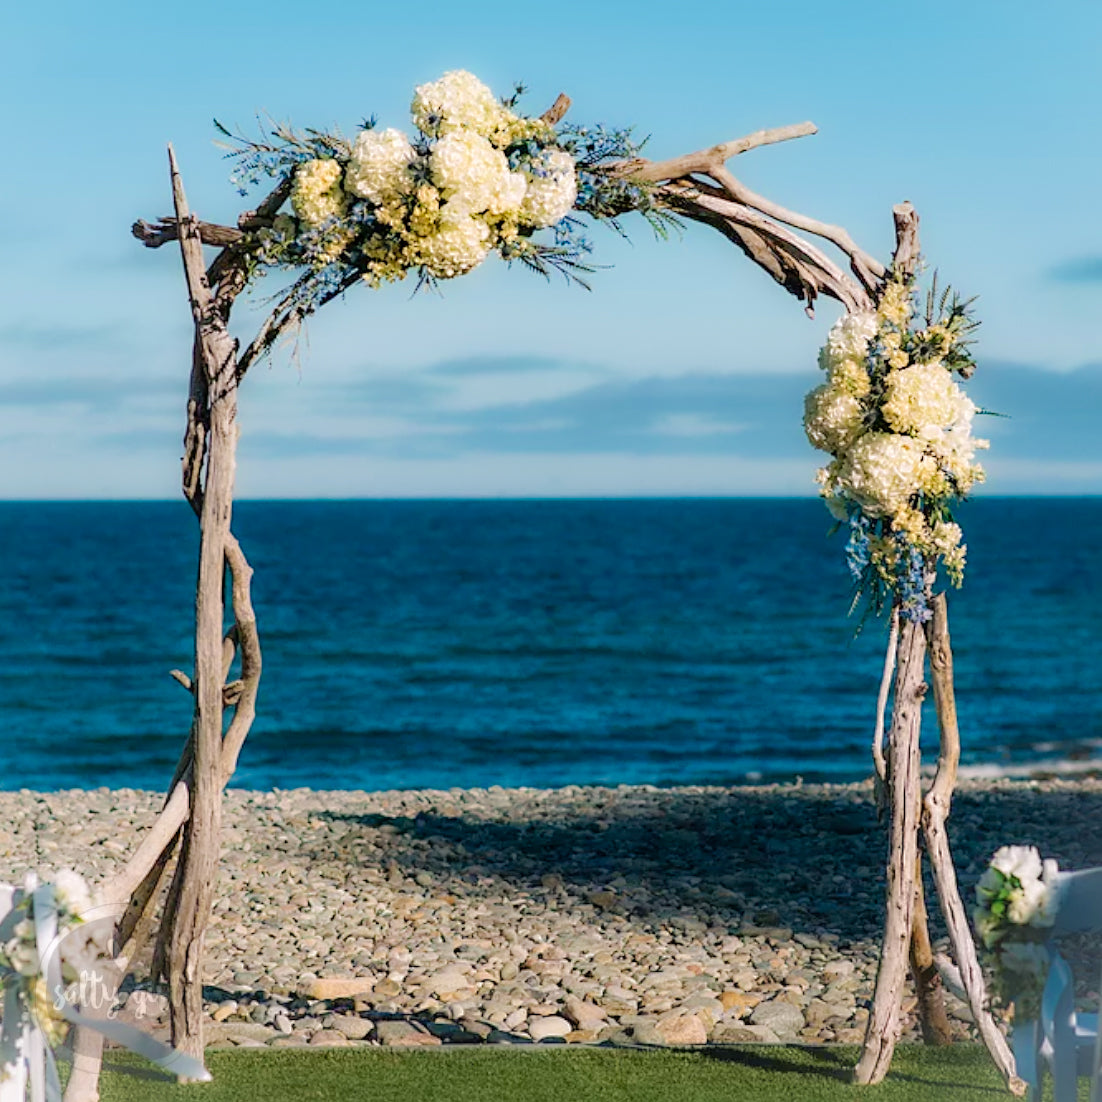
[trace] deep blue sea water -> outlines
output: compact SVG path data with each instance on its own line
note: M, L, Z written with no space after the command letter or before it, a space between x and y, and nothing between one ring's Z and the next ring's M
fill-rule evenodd
M245 787L385 788L590 783L736 783L752 779L855 779L864 777L886 631L873 621L855 638L841 534L828 540L829 516L815 500L687 499L655 500L246 502L236 506L235 527L251 563L265 661L258 716L233 784ZM167 674L172 667L190 669L197 526L185 503L0 503L0 789L117 786L164 788L189 726L190 698ZM965 762L1002 765L1097 754L1102 746L1102 499L979 499L961 511L970 550L965 588L949 597Z

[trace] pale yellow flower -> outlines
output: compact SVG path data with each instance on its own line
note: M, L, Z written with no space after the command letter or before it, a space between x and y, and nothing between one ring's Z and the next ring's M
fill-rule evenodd
M308 227L316 227L331 218L342 216L346 208L346 200L341 187L342 171L338 162L331 159L317 159L300 164L295 172L291 194L291 203L297 217Z

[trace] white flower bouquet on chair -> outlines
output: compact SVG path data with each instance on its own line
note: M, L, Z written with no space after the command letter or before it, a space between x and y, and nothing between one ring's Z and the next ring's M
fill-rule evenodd
M1094 1077L1094 1102L1098 1102L1098 1014L1076 1009L1072 970L1051 940L1059 934L1102 930L1102 868L1060 873L1054 860L1043 861L1034 847L1009 846L998 850L976 888L975 926L995 962L995 992L1003 1003L1014 1005L1013 1045L1019 1076L1029 1085L1031 1102L1040 1100L1044 1070L1051 1069L1055 1102L1076 1102L1079 1077Z
M61 1102L61 1087L52 1047L63 1040L70 1024L92 1028L176 1074L199 1079L210 1079L202 1065L130 1026L112 1020L89 1017L73 1006L99 967L107 967L107 946L101 943L105 927L86 920L96 912L86 883L77 873L63 869L50 884L40 884L36 875L29 873L22 888L0 883L0 1004L4 1010L0 1030L0 1102Z
M992 954L995 974L994 994L1004 1003L1015 1002L1019 1016L1036 1017L1049 968L1050 956L1046 946L1060 907L1059 873L1057 863L1050 859L1043 860L1035 846L1004 846L997 851L976 887L977 905L973 913L974 925L985 948Z

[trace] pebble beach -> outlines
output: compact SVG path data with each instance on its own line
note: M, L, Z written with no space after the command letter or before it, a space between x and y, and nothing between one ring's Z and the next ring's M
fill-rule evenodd
M375 792L288 790L227 793L223 857L207 947L207 1043L246 1046L383 1044L397 1046L498 1042L685 1044L786 1041L817 1043L861 1041L875 974L883 892L884 832L877 822L872 783L721 788L584 787ZM1066 869L1102 864L1102 835L1084 826L1102 821L1102 779L964 781L958 790L949 829L965 901L993 851L1005 843L1032 843ZM163 800L156 792L104 790L0 793L0 880L20 880L25 870L75 868L96 885L123 861ZM155 1030L164 1025L164 998L145 989L141 963L123 998L121 1015ZM960 1039L971 1036L968 1009L950 995L949 1010ZM1097 976L1095 946L1071 946L1085 961ZM905 1035L916 1036L909 998Z

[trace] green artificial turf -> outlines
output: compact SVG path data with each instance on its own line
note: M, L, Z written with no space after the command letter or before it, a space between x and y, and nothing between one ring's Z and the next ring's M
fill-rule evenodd
M857 1050L837 1047L738 1046L689 1051L539 1048L532 1046L523 1050L481 1049L398 1051L370 1049L215 1051L207 1054L214 1081L210 1085L180 1086L129 1054L109 1054L102 1081L102 1102L134 1102L187 1098L208 1102L305 1102L364 1099L373 1102L667 1102L820 1102L864 1098L874 1102L993 1102L1010 1097L982 1047L954 1046L940 1050L906 1045L897 1049L888 1080L874 1088L858 1088L848 1081Z

